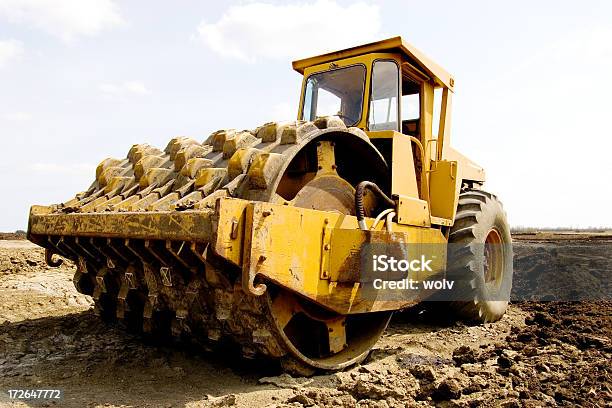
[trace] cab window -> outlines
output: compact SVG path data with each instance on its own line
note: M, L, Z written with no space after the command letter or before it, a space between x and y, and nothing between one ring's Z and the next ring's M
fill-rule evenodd
M314 74L310 75L306 83L302 113L302 119L312 121L318 117L334 115L340 117L348 127L358 123L362 114L366 68L362 65L355 65Z
M375 61L372 72L372 85L368 124L368 129L373 131L380 130L399 130L398 119L399 71L397 64L393 61L384 60L382 61Z
M407 75L404 74L402 84L402 108L401 113L402 133L414 136L419 135L420 109L420 83Z

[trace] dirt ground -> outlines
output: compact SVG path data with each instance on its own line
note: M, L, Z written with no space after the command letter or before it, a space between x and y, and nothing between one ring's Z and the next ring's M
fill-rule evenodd
M77 293L72 284L73 267L68 264L56 269L45 266L42 250L22 240L0 240L0 406L149 407L355 406L370 407L438 406L443 407L501 406L506 407L567 406L612 406L612 304L608 279L612 270L612 236L524 234L515 236L515 301L504 318L496 323L472 326L442 318L427 306L396 314L387 331L364 363L343 372L300 378L282 374L268 362L243 360L228 352L209 353L182 345L154 343L101 323L93 313L90 299ZM8 389L62 389L62 400L22 401L9 400ZM580 302L542 302L560 295L588 300Z

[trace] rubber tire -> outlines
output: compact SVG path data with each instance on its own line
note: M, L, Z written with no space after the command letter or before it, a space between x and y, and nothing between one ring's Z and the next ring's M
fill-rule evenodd
M455 280L455 301L451 302L452 309L458 317L472 321L477 321L485 323L499 320L504 314L508 306L512 284L513 272L513 255L510 229L501 203L494 195L481 190L469 189L462 192L459 197L457 211L454 224L450 230L449 239L449 266L447 272L447 279ZM500 235L503 255L501 260L502 270L499 287L495 288L485 283L485 268L484 245L488 234L494 227Z

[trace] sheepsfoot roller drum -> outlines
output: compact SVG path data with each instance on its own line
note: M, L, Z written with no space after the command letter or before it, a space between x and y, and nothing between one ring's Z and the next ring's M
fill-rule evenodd
M29 239L46 248L50 262L55 254L73 260L78 267L73 281L80 292L93 297L96 311L105 319L123 321L130 329L156 333L170 332L176 336L189 335L206 344L227 338L241 345L244 356L263 355L281 359L286 369L294 371L307 368L338 369L362 360L384 330L390 317L389 309L371 313L372 305L350 303L354 284L346 282L334 286L326 278L333 270L326 271L333 229L358 230L355 215L355 184L364 179L386 183L388 166L360 129L346 127L340 119L331 117L311 122L269 123L251 132L228 130L216 132L203 143L187 138L172 139L163 151L147 145L133 145L125 159L106 159L96 169L96 180L88 190L62 205L31 208ZM375 201L371 196L365 211L374 211Z
M306 375L316 369L337 370L363 360L384 331L393 312L433 298L430 292L420 289L409 296L379 290L374 283L382 277L366 268L374 259L373 248L407 257L428 254L427 267L395 276L397 281L415 280L422 282L451 278L456 294L440 298L456 313L471 320L494 321L504 314L512 281L512 249L504 211L494 195L482 191L485 170L449 146L450 114L455 78L399 37L293 62L294 69L304 76L297 121L267 123L251 131L219 130L203 141L182 137L173 138L163 150L145 144L132 146L124 159L106 159L99 164L92 187L61 205L31 207L28 238L46 249L47 264L58 265L62 256L76 263L74 283L78 291L94 298L96 312L105 320L120 322L130 330L188 338L207 345L227 340L239 345L245 357L263 356L279 360L286 370ZM433 136L434 90L441 90L439 129ZM450 241L455 251L446 250Z

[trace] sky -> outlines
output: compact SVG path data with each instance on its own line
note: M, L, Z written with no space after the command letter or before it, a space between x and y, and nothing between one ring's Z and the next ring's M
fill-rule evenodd
M253 128L268 121L296 118L302 77L291 69L291 60L398 35L420 49L454 75L456 88L453 102L452 145L487 170L486 189L500 196L513 226L546 227L612 227L612 127L609 122L612 115L612 1L461 1L355 1L329 0L210 2L184 0L177 2L145 0L0 0L0 188L0 232L26 228L29 205L63 202L92 184L96 165L105 157L125 157L132 144L144 142L163 148L171 137L183 135L202 140L219 128Z

